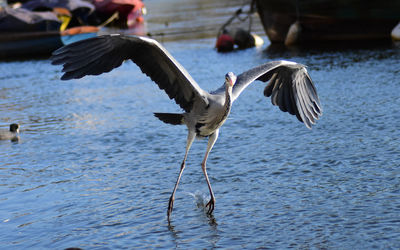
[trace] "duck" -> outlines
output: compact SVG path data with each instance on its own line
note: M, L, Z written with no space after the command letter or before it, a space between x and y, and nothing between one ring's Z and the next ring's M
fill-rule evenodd
M19 124L17 124L13 123L12 125L11 123L9 130L0 130L0 140L17 140L19 139L18 134L19 136L19 128L20 128Z

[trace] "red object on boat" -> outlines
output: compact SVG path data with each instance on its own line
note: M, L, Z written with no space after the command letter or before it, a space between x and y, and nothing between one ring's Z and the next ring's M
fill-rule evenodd
M226 34L223 34L219 36L216 43L216 47L219 52L221 52L232 51L234 48L234 40L230 35Z
M97 12L106 16L111 16L117 11L119 15L120 22L128 27L131 27L139 23L143 23L144 20L142 14L142 10L144 7L144 3L140 0L93 0L93 4L95 5Z

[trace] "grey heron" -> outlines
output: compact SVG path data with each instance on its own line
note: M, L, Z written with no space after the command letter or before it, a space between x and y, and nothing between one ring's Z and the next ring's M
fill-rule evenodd
M53 52L51 59L53 65L63 65L63 80L81 78L87 75L98 75L118 67L126 60L130 59L163 90L183 109L184 113L153 113L156 117L167 124L187 126L188 132L185 152L174 188L169 200L167 214L169 220L173 207L175 196L185 165L189 150L196 137L208 137L208 142L205 154L201 164L211 197L206 206L208 215L213 212L215 204L215 197L206 170L206 163L210 152L218 137L219 129L225 122L231 110L232 104L246 87L254 81L269 82L265 88L264 95L271 98L272 104L277 106L283 111L296 116L306 127L310 128L322 114L322 110L316 89L304 65L288 61L272 61L251 69L237 76L233 72L226 73L224 85L212 92L208 92L202 89L184 68L170 54L161 44L150 38L135 36L111 35L104 35L76 42L63 47Z
M19 124L16 124L14 123L9 126L9 130L0 130L0 140L18 140L19 128Z

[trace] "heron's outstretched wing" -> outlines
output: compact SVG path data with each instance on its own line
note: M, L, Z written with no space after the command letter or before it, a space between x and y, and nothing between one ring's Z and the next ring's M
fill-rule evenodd
M164 89L170 98L175 100L178 105L187 112L190 111L195 101L202 102L205 106L209 103L207 97L208 93L202 89L198 85L189 74L169 53L163 46L153 39L135 36L109 35L106 35L79 41L63 47L55 51L50 59L54 65L62 64L64 74L61 79L65 80L81 78L87 75L98 75L110 71L115 68L120 66L124 60L130 59L139 66L143 73L149 76L153 81L157 83L160 89Z
M233 100L235 100L246 87L255 80L259 80L265 82L270 81L264 90L264 95L267 97L271 97L272 104L278 106L284 112L288 112L293 115L294 115L309 128L322 115L322 111L319 99L314 85L304 65L288 61L271 61L247 71L239 75L233 89Z

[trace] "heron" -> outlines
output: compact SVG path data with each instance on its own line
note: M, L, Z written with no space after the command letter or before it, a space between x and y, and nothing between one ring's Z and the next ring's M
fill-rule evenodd
M322 116L322 110L316 89L305 65L286 60L270 61L237 75L231 72L227 73L223 85L214 91L210 92L203 90L180 63L157 41L147 37L110 34L79 41L62 47L53 52L50 59L53 65L63 65L63 73L61 80L78 79L88 75L99 75L118 67L126 60L131 60L172 99L182 108L183 113L154 113L155 117L165 123L175 125L186 125L188 131L185 151L177 179L168 203L167 216L169 222L173 208L176 191L183 173L190 148L196 138L208 138L206 150L201 166L209 191L210 199L205 206L206 213L211 215L214 210L216 200L208 177L206 165L209 154L218 138L220 128L225 122L231 110L232 104L249 85L256 80L268 83L264 90L264 95L271 98L272 104L279 107L283 111L295 116L309 128Z
M9 140L16 141L18 140L19 130L19 124L14 123L9 125L9 130L0 130L0 140Z

